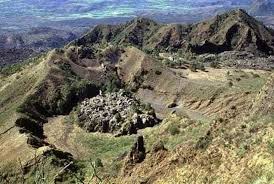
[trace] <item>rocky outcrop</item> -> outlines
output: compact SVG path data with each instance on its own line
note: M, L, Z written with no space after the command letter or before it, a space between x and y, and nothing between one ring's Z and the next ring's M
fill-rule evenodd
M155 125L159 122L152 108L148 106L142 104L136 99L132 97L124 91L120 90L119 92L110 93L103 95L99 95L93 98L84 100L80 105L80 109L78 113L79 125L89 132L95 132L112 133L116 134L116 136L136 134L138 129L142 129L146 127L151 127Z
M144 144L144 140L143 136L139 136L134 144L131 149L130 153L129 153L127 162L131 164L141 163L145 158L146 156L146 150Z
M122 172L124 176L129 175L132 171L132 170L136 165L141 163L145 160L146 156L146 150L143 136L138 136L130 151L125 158L124 163L123 169Z

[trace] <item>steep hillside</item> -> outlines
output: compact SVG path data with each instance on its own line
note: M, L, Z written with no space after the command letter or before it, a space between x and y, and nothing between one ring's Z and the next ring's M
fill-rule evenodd
M254 106L253 104L254 112L253 117L263 116L264 117L270 116L271 117L274 110L273 103L273 98L272 98L274 91L273 84L274 80L273 75L271 75L264 86L260 91L258 95L254 101Z

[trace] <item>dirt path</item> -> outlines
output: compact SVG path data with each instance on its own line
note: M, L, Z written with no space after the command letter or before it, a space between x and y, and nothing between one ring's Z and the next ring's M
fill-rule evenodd
M137 96L142 102L151 104L151 105L155 110L157 117L161 119L165 118L167 115L173 112L177 114L178 115L186 115L192 119L197 121L202 120L208 121L211 119L200 112L188 109L188 108L181 105L178 106L173 108L167 108L168 102L168 97L166 97L163 95L158 94L155 92L156 93L151 93L149 94L147 90L145 90Z

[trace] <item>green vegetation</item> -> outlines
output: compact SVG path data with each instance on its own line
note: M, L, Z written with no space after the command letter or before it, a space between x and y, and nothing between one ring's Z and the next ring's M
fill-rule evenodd
M210 63L210 67L215 68L220 68L220 63L217 61L213 61L211 62Z
M104 85L103 83L102 90L109 93L113 92L117 92L118 91L122 88L122 84L120 80L116 77L114 77L110 78Z
M143 131L145 138L146 149L151 149L154 143L158 141L158 140L162 140L163 141L166 148L170 150L173 150L176 146L185 142L196 142L200 139L199 138L204 136L207 131L209 127L209 122L203 121L194 121L187 118L181 117L175 115L171 115L165 119L160 125L152 128L148 128Z
M92 159L98 167L101 172L101 177L106 177L110 176L113 177L117 177L118 172L119 172L122 165L122 160L127 152L129 151L134 142L135 137L131 136L126 136L114 138L112 135L101 134L99 133L91 133L83 135L78 135L76 141L80 144L89 149L89 156L80 160L84 164L86 174L90 177L92 170L88 166Z
M233 88L232 88L235 92L235 90L244 91L251 91L255 92L260 90L266 82L267 78L267 75L263 74L260 75L256 73L252 72L246 72L242 70L233 70L235 71L231 72L227 75L227 80L228 80L233 84Z
M31 92L39 81L40 81L41 77L44 75L46 68L44 68L38 64L32 64L29 66L25 66L24 69L22 68L21 72L17 72L15 76L9 76L1 77L0 96L1 96L0 101L0 126L2 125L8 120L14 116L12 116L16 111L16 110L23 102L27 96L27 94ZM19 78L15 77L19 75L20 76Z
M98 90L96 86L92 82L85 80L76 80L78 81L74 81L71 83L67 83L64 85L62 87L60 91L60 96L56 100L57 104L57 108L58 112L62 113L64 112L68 113L69 111L67 110L71 110L74 105L85 98L91 97L92 96L98 94Z
M58 182L67 183L67 184L72 183L76 183L81 182L82 178L82 174L80 169L77 164L65 159L60 158L60 155L53 155L50 151L45 155L36 155L36 152L34 153L33 158L29 163L23 163L19 158L18 163L11 164L4 167L0 167L0 183L34 183L49 184Z
M204 64L199 62L192 62L191 64L190 62L190 67L189 67L192 72L197 72L197 70L205 71L206 70Z
M172 124L170 124L168 128L169 133L173 136L180 133L180 129L179 129L178 125Z
M95 158L100 158L102 161L104 165L110 161L114 159L115 159L129 150L132 145L134 141L134 137L130 136L126 136L115 138L113 136L109 135L93 133L89 133L91 134L79 135L77 139L78 140L80 144L82 144L90 149L90 158L97 159Z
M268 148L271 154L272 153L273 155L274 151L274 139L270 139L272 140L269 140L268 144Z

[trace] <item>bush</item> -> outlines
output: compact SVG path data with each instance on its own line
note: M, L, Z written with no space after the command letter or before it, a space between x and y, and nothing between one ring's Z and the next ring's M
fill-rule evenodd
M180 130L178 126L173 124L171 124L168 128L169 133L172 135L176 135L180 133Z
M100 158L96 158L94 162L96 168L103 167L103 164L101 159Z
M252 77L255 78L260 78L260 75L255 73L251 72Z
M196 149L206 149L209 145L211 142L213 138L212 139L211 133L209 130L206 135L202 137L201 136L195 146Z
M206 71L204 64L196 62L194 62L190 64L190 67L189 67L192 72L197 72L197 70Z
M244 144L241 144L237 151L237 156L241 158L245 155L248 150L248 146Z
M156 76L157 75L161 75L162 73L163 72L156 70L158 71L155 71Z
M220 68L220 63L216 61L212 61L214 62L210 62L210 67L215 68Z
M232 87L233 86L233 82L231 81L229 81L228 84L229 87Z
M271 153L274 153L274 139L273 139L269 141L268 144L268 148Z
M193 72L197 72L197 65L193 63L193 64L190 65L189 69Z
M115 92L119 91L122 87L123 86L121 82L118 78L113 76L113 77L108 80L102 87L102 90L109 93Z

